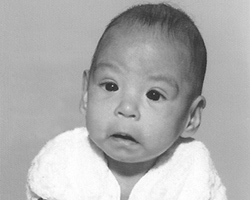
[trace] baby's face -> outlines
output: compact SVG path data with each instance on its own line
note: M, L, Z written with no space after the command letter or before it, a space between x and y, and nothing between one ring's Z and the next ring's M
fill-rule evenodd
M109 156L118 161L134 163L136 162L149 161L156 158L169 148L185 130L189 116L188 113L190 106L188 99L189 90L188 85L182 78L183 68L190 63L187 50L179 45L174 45L168 41L157 40L146 35L138 34L129 34L121 33L116 35L106 47L99 54L96 64L96 69L93 74L89 77L89 85L87 93L86 124L91 138L97 146Z

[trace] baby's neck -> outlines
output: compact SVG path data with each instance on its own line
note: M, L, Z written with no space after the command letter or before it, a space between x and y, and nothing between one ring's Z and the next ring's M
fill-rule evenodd
M143 175L150 169L151 169L154 164L156 159L144 162L134 163L129 163L117 161L109 157L107 157L108 165L111 171L120 175L120 176L129 177L138 176L136 175L143 174Z
M126 200L128 199L131 192L136 183L150 170L155 163L155 160L139 163L126 163L117 161L109 157L107 157L109 167L119 184L121 189L121 200Z

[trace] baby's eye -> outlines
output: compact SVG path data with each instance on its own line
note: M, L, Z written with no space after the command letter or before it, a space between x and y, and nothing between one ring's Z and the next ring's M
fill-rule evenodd
M112 82L107 82L99 84L106 90L110 92L114 92L118 90L119 89L117 84L116 84Z
M154 101L158 101L162 99L166 99L165 98L161 93L156 90L151 90L149 91L148 91L146 95L150 100Z

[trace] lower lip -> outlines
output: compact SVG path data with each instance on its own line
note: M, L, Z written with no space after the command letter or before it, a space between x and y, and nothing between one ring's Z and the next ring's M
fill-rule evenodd
M138 142L133 141L128 139L125 139L117 137L111 137L113 136L110 137L111 141L115 142L117 145L130 146L138 145Z

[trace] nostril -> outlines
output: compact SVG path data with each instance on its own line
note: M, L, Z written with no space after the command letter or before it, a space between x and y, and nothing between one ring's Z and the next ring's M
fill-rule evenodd
M136 115L134 114L133 114L128 117L135 118L136 118Z
M118 115L124 116L125 115L121 112L118 112Z

